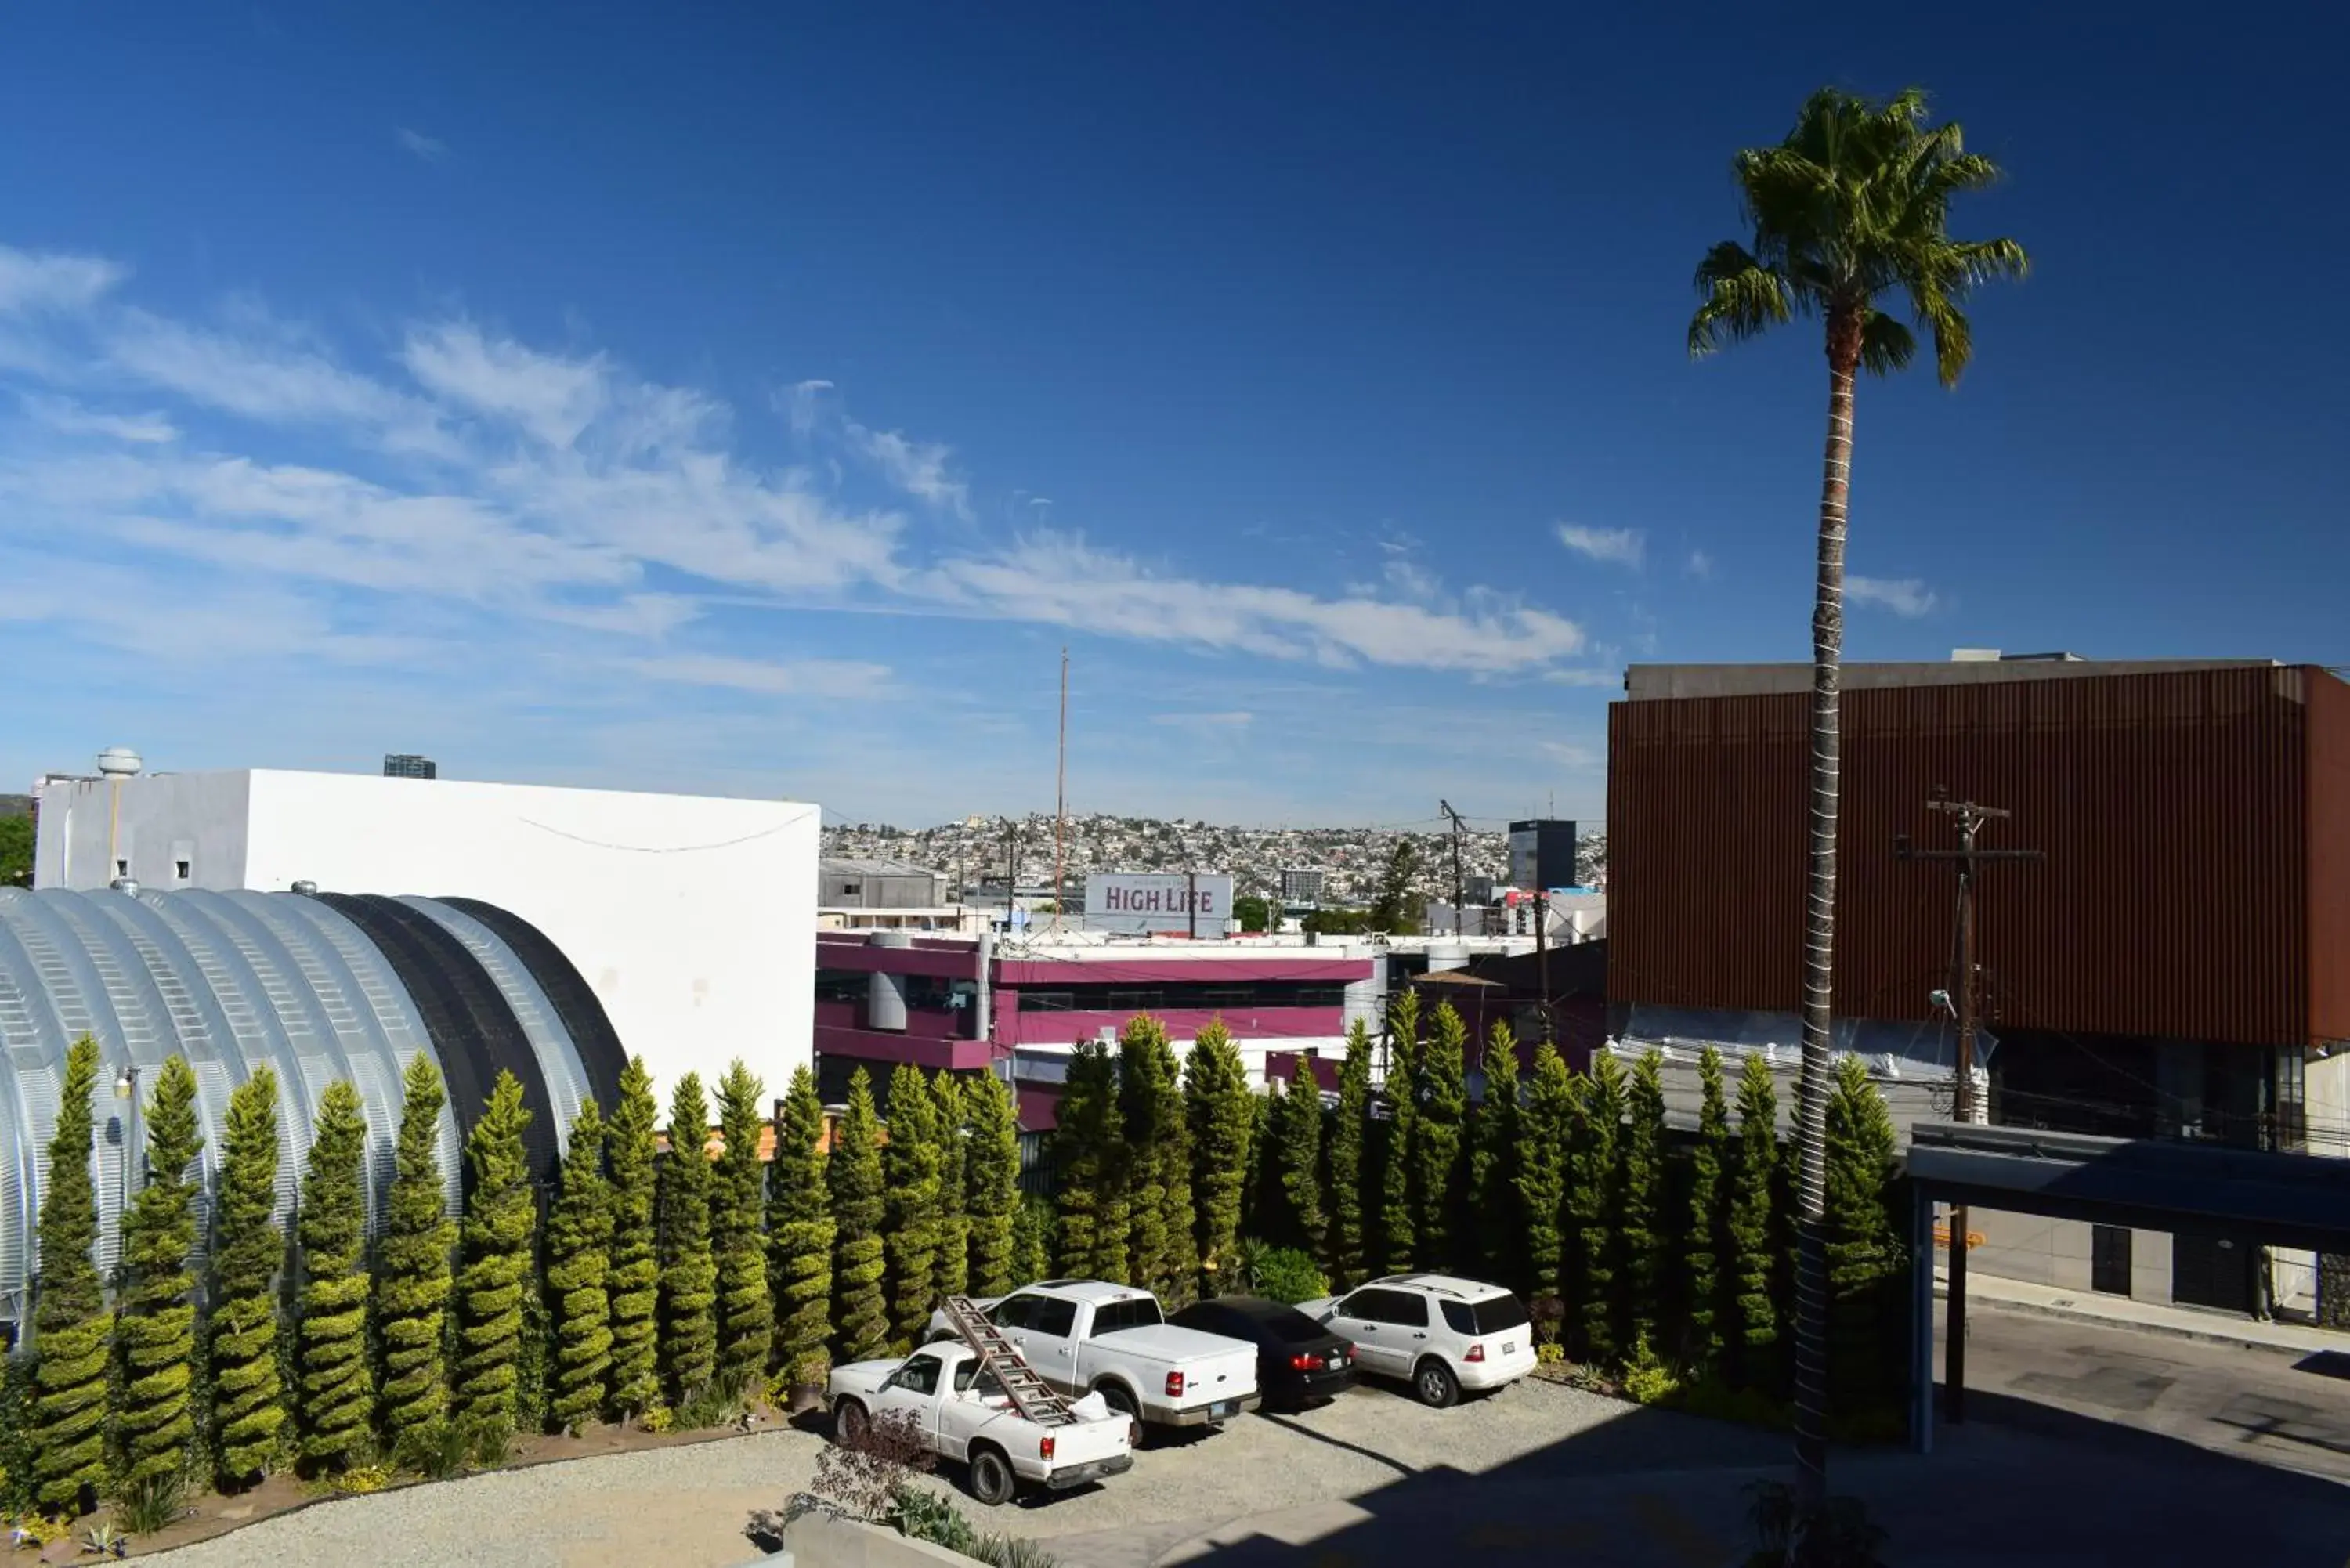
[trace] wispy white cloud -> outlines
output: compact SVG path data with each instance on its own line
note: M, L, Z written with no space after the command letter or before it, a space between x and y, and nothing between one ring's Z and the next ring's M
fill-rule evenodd
M0 504L122 562L155 591L119 598L163 604L190 578L251 585L259 607L342 658L407 659L413 649L379 628L454 616L452 636L515 641L527 625L554 650L617 638L636 642L620 665L645 679L745 692L819 696L883 690L889 670L848 660L764 659L701 647L712 606L743 599L800 610L854 609L1031 622L1121 640L1343 668L1367 665L1485 675L1551 671L1586 648L1575 621L1490 587L1451 589L1399 550L1375 584L1322 591L1197 573L1093 545L1077 533L1033 528L1003 544L949 548L895 504L847 504L821 465L837 458L928 511L971 517L970 491L949 446L848 419L829 381L803 380L776 401L816 453L810 468L770 466L743 452L725 403L700 389L645 379L604 353L550 351L463 317L413 322L383 363L363 369L302 327L247 306L197 325L109 299L127 270L103 260L0 250L0 303L13 303L44 356L9 362L30 376L13 428L0 402ZM11 584L12 618L68 614L49 597L85 590L51 571ZM764 621L759 635L789 639L788 623ZM126 408L88 405L93 386Z
M397 127L394 133L395 141L400 148L422 161L429 162L439 162L448 155L450 149L445 141L407 127Z
M1596 562L1625 566L1638 570L1643 564L1646 542L1642 531L1631 528L1600 528L1559 522L1555 529L1561 545Z
M1544 672L1542 679L1547 682L1570 687L1601 689L1620 687L1624 679L1621 671L1614 670L1569 667L1551 670Z
M1845 581L1845 597L1851 602L1881 607L1906 618L1922 618L1934 610L1939 599L1921 579L1881 579L1860 576L1847 576Z
M180 432L168 418L159 412L123 414L88 408L70 398L26 393L20 399L26 413L40 425L61 435L99 437L119 441L144 444L160 444L177 441Z
M1604 753L1586 747L1565 742L1543 742L1538 743L1540 752L1552 762L1571 770L1581 771L1596 769L1604 763Z
M929 504L966 519L971 515L966 483L951 476L951 449L941 443L912 441L899 431L873 430L854 421L845 421L842 427L852 450L871 464L892 487Z
M1149 722L1155 725L1212 732L1227 732L1251 726L1257 716L1252 711L1242 710L1218 711L1169 711L1151 714Z
M547 445L568 448L605 407L608 368L601 355L577 360L536 352L509 340L488 340L469 322L446 322L412 327L407 337L401 361L425 390L491 419L515 424Z
M1700 548L1692 548L1688 554L1683 568L1689 576L1701 579L1711 578L1715 564L1713 556L1708 552Z
M86 307L117 286L129 274L129 269L107 259L77 254L27 252L0 244L0 314L68 311Z
M1213 581L1150 570L1130 556L1095 547L1078 535L1040 530L994 555L947 560L924 580L924 589L982 613L1132 639L1344 667L1365 663L1480 673L1538 669L1577 652L1586 638L1575 622L1487 589L1470 590L1457 610L1381 599L1358 593L1327 599L1294 588Z
M640 675L660 681L719 688L757 694L806 696L831 699L871 699L890 693L892 672L886 665L867 662L816 659L774 662L729 656L679 654L631 660L629 667Z

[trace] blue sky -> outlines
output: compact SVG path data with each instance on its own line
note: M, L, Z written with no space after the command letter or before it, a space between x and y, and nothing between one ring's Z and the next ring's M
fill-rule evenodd
M2142 11L2044 10L2018 26L1823 8L1593 19L1568 7L1240 6L19 6L0 79L0 645L16 674L0 732L0 787L130 742L159 766L371 766L390 749L435 754L451 775L807 797L852 820L1051 807L1057 649L1070 648L1073 805L1253 822L1401 821L1432 816L1440 794L1473 815L1601 812L1606 707L1625 661L1804 658L1825 384L1817 337L1801 329L1698 366L1682 355L1692 263L1737 227L1729 153L1779 136L1809 88L1926 86L2014 176L1954 225L2024 241L2035 275L1977 301L1977 364L1955 394L1919 373L1861 389L1848 653L1939 659L1954 645L2346 663L2345 395L2319 266L2350 238L2326 151L2343 25L2314 13L2163 36Z

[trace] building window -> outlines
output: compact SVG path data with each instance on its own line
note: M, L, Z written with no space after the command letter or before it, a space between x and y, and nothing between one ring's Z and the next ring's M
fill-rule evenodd
M2305 1054L2303 1046L2278 1047L2274 1077L2274 1148L2287 1152L2303 1152L2306 1147L2305 1096Z
M844 898L861 896L861 882L844 882L839 888L840 896Z
M174 861L174 877L179 882L185 883L191 879L192 865L190 859L181 858Z
M127 877L130 874L130 861L126 858L119 858L114 861L115 870L115 877Z

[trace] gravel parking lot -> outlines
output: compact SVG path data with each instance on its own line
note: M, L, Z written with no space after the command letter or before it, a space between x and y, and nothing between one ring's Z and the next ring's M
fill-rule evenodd
M822 1439L807 1432L781 1431L722 1442L585 1460L326 1503L151 1559L179 1568L269 1568L348 1560L382 1565L500 1564L516 1568L614 1568L648 1563L719 1568L753 1555L740 1531L750 1510L775 1506L809 1481ZM1616 1422L1627 1407L1560 1386L1532 1382L1448 1410L1430 1410L1386 1387L1362 1388L1303 1416L1251 1416L1213 1433L1186 1434L1147 1449L1133 1470L1103 1486L993 1511L964 1501L982 1527L1024 1536L1068 1539L1071 1563L1136 1563L1237 1516L1348 1500L1436 1469L1479 1474ZM1628 1465L1749 1461L1778 1448L1773 1438L1706 1423L1673 1421L1676 1438L1615 1445L1614 1458Z

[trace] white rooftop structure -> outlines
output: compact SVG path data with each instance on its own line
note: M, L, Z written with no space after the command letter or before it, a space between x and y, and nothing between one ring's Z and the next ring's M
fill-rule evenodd
M579 970L629 1053L645 1056L664 1102L674 1078L695 1070L710 1084L739 1055L776 1096L811 1053L818 808L813 804L259 769L47 780L41 789L36 887L99 890L126 877L147 888L410 894L478 899L512 911L541 930Z

